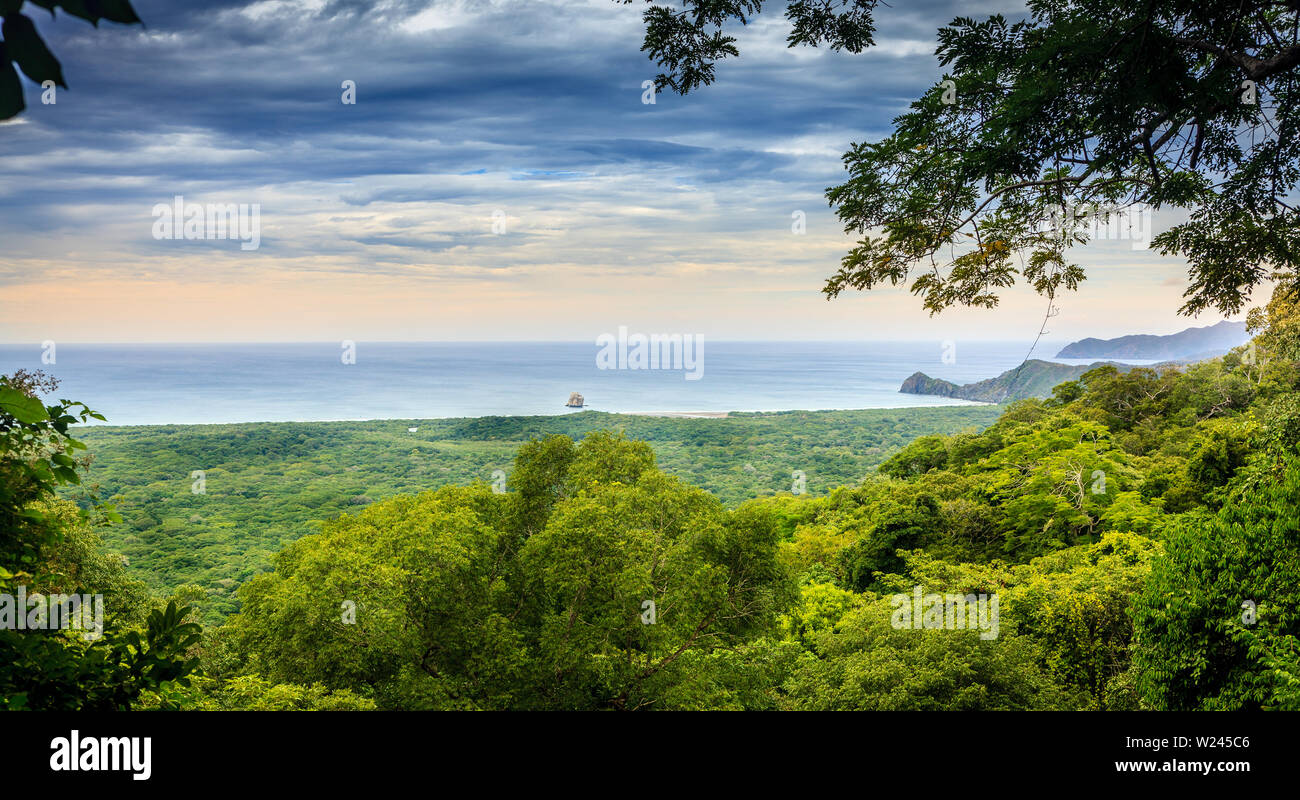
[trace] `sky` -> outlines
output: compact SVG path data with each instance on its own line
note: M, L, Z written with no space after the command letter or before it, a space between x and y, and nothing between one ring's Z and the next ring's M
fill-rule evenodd
M851 143L886 137L892 120L941 75L934 52L937 28L957 15L1024 14L1018 3L911 0L878 9L876 46L858 55L785 46L786 25L777 3L740 32L741 57L720 64L716 83L684 97L665 92L644 104L642 83L659 71L640 49L642 5L600 0L285 0L186 2L132 0L147 28L101 25L25 7L61 62L70 87L43 105L40 87L26 83L28 111L0 128L0 342L103 342L497 340L590 340L626 325L631 331L692 333L718 340L1029 340L1039 331L1047 303L1024 286L1005 292L997 310L954 309L932 318L904 288L846 294L830 302L819 291L853 241L839 226L823 192L844 179L841 156ZM1048 327L1050 340L1173 332L1221 319L1178 317L1187 265L1124 242L1096 242L1075 255L1090 273L1080 292L1062 297ZM155 237L177 195L189 204L257 204L259 242ZM807 232L791 230L801 211ZM356 103L342 102L350 80ZM1172 222L1156 215L1156 232Z

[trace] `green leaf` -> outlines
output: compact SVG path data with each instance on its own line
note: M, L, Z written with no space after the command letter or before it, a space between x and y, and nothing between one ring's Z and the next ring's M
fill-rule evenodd
M63 8L65 12L77 17L87 20L97 27L98 22L100 15L93 10L90 0L58 0L58 2L50 3L50 7L57 5Z
M112 22L127 24L138 24L142 22L128 0L40 0L37 4L43 7L52 9L56 5L62 7L66 13L87 20L97 27L99 19L106 19Z
M4 43L0 41L0 120L12 118L21 112L25 107L21 83L17 74L12 65Z
M0 387L0 411L9 415L21 423L28 424L35 424L48 419L48 412L45 406L38 399L31 397L16 389L9 387Z
M50 80L60 87L67 88L59 63L40 37L30 19L20 13L4 17L0 30L9 50L9 55L29 78L38 83Z
M101 16L109 21L126 24L142 23L140 19L136 14L128 0L99 0L97 6Z

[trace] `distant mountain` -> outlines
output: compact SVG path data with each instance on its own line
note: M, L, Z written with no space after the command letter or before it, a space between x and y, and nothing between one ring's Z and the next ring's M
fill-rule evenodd
M996 377L960 386L948 381L929 377L921 372L916 372L905 380L900 389L901 393L926 394L983 402L998 403L1029 397L1049 397L1054 387L1064 382L1077 379L1086 372L1102 364L1100 362L1088 365L1066 365L1034 359L1026 362L1020 367L1007 371Z
M1076 380L1090 370L1105 365L1115 366L1122 373L1138 367L1134 365L1108 361L1099 361L1084 365L1069 365L1035 359L1030 359L1020 366L1004 372L997 377L963 385L959 385L918 372L905 379L899 391L903 393L936 395L981 402L1000 403L1031 397L1048 398L1056 386L1067 381ZM1212 353L1199 353L1186 358L1177 358L1149 365L1143 368L1159 370L1171 367L1183 368L1189 364L1215 357Z
M1211 326L1187 329L1173 335L1129 335L1107 340L1088 338L1071 343L1055 355L1059 358L1120 358L1143 359L1203 359L1221 355L1249 341L1244 322L1223 321Z

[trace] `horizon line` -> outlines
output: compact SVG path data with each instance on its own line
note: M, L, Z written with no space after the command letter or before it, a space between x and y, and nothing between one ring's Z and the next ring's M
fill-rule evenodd
M60 345L87 345L98 346L121 345L157 345L172 346L195 345L256 345L279 344L337 344L343 341L371 344L587 344L598 346L593 339L358 339L350 340L314 339L292 340L268 339L264 340L205 340L171 341L146 340L104 341L48 340ZM720 343L820 344L885 343L931 343L937 341L1000 343L1028 343L1033 337L1017 338L976 338L930 337L924 338L780 339L738 338L714 338L699 334L680 334L696 336ZM42 340L16 341L0 341L0 347L17 346L42 347ZM1052 338L1041 341L1058 341Z

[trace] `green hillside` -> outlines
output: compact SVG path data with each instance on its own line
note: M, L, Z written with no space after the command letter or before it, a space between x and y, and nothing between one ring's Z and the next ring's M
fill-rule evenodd
M1080 365L1068 365L1032 359L995 377L963 385L958 385L948 381L929 377L921 372L914 373L905 380L900 388L901 393L934 395L988 403L1001 403L1032 397L1044 398L1050 396L1054 387L1061 383L1078 379L1084 373L1102 364Z
M213 622L236 609L235 589L253 574L269 569L273 554L289 542L318 529L318 523L387 497L450 485L493 482L494 470L509 470L520 445L532 438L558 433L578 439L594 429L618 430L652 445L662 469L730 503L791 490L799 471L808 494L824 494L836 486L856 484L881 462L917 436L983 428L997 418L998 410L984 406L879 410L739 414L718 420L615 415L591 411L559 416L176 426L91 427L80 434L94 456L87 480L115 503L124 521L103 531L108 544L129 558L132 572L157 591L170 592L187 583L205 590L205 619ZM202 493L195 493L195 471L203 471Z

